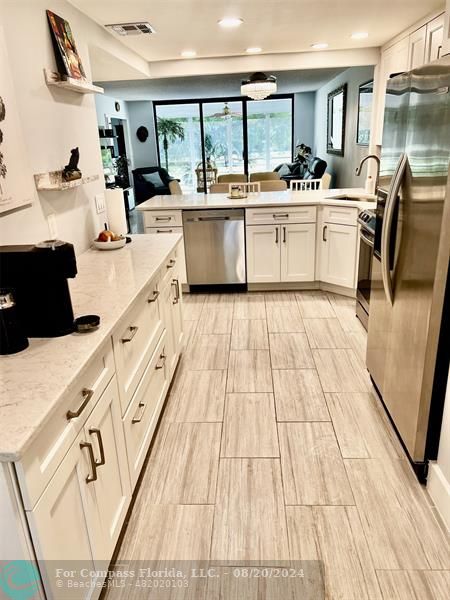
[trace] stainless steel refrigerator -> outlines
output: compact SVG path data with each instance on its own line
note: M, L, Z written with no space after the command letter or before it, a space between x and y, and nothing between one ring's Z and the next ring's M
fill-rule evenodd
M376 387L420 480L426 479L428 459L436 459L449 363L449 311L450 193L449 163L450 159L450 55L440 60L411 72L391 77L387 87L379 188L377 192L376 227L372 273L367 354L366 364Z

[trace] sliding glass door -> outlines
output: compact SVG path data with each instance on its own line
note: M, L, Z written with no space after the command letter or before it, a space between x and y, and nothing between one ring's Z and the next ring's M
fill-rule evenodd
M271 171L282 162L292 162L293 124L293 95L259 101L237 98L175 102L155 102L154 106L160 165L168 170L170 175L179 179L184 193L208 191L211 184L216 182L219 175L226 174L241 174L262 171Z
M156 106L155 110L160 166L166 169L171 176L179 179L183 192L187 193L197 191L197 173L203 171L202 149L200 119L200 109L198 104L187 103L185 104L165 104Z
M292 139L293 121L292 98L284 98L280 99L269 99L261 101L247 101L248 152L248 162L249 172L271 171L282 163L288 163L292 161Z

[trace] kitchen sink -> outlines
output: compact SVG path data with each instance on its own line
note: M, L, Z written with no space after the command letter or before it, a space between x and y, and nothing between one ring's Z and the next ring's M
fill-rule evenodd
M361 201L363 202L374 201L374 196L368 194L364 196L365 195L354 195L356 196L345 194L338 194L336 195L330 196L325 199L327 199L351 201Z

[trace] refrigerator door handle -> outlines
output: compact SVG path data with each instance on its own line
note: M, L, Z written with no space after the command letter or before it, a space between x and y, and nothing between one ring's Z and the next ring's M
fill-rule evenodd
M385 213L383 220L383 226L381 238L381 265L383 284L386 297L392 307L394 298L392 278L390 272L391 257L390 256L393 219L400 189L405 175L407 163L407 157L406 153L402 153L400 157L392 180L387 199Z

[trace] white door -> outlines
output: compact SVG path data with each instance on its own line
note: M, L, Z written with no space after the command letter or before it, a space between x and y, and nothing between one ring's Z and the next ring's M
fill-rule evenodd
M259 225L257 226L247 226L246 231L247 263L247 279L249 283L280 282L280 226L274 225Z
M105 567L101 560L103 541L94 485L91 479L95 471L91 461L91 447L79 445L86 441L82 432L71 447L33 510L26 513L28 518L37 558L40 562L41 573L48 599L62 597L75 600L97 598L101 588L58 588L54 569L60 564L64 568L79 571L81 565L91 571Z
M443 14L430 21L426 27L427 30L426 37L425 60L428 63L438 59L442 56L442 49L444 34L445 14Z
M358 228L354 226L324 223L322 231L321 258L321 272L320 279L321 281L349 288L355 288L357 254Z
M308 224L290 224L281 226L281 281L286 282L307 282L314 281L315 277L315 245L316 225L312 223Z
M409 53L408 64L409 70L415 69L421 66L425 63L425 54L426 34L427 26L425 25L420 28L409 36Z
M92 444L96 464L97 480L93 482L98 508L98 512L103 534L103 549L101 557L106 560L111 557L119 535L129 504L131 496L131 489L122 422L119 396L116 377L113 377L87 421L84 428L85 441Z

